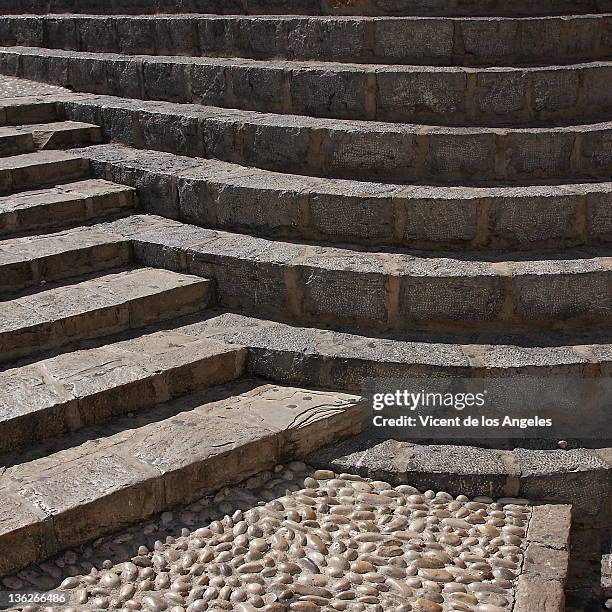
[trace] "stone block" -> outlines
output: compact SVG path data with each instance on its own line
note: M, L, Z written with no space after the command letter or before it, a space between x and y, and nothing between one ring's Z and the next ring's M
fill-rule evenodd
M432 277L416 276L404 276L401 281L399 312L404 328L416 323L424 324L431 322L454 321L492 321L501 317L504 298L504 289L500 277L492 275L454 276L442 276Z
M220 65L195 62L188 68L189 73L190 89L190 101L197 104L220 106L227 104L228 98L226 91L225 74L226 66Z
M366 55L365 36L366 23L362 20L356 19L335 20L305 17L302 16L285 20L288 57L317 61L325 58L331 61L358 61Z
M311 258L300 267L300 286L303 293L302 309L305 316L310 319L356 325L362 324L379 326L387 324L387 314L385 300L387 279L382 268L378 271L366 269L360 270L359 254L348 255L332 257L326 260L324 256Z
M531 132L510 132L507 137L506 153L507 159L507 177L512 180L534 178L547 178L551 176L568 176L572 174L572 157L576 135L570 131L535 130Z
M379 129L368 131L358 131L347 128L343 129L334 128L324 135L322 145L323 159L321 165L322 171L328 176L361 180L411 180L418 175L415 165L416 155L416 134L400 129Z
M517 244L527 246L534 243L552 241L558 241L562 243L581 240L578 219L580 204L579 196L572 196L554 195L548 195L507 198L501 197L492 199L491 228L492 235L503 244Z
M465 58L474 63L482 64L493 58L496 64L511 65L513 61L521 60L520 51L517 47L516 42L518 35L519 24L518 20L495 20L465 19L467 20L456 21L455 25L459 30L465 53Z
M436 19L428 20L420 19L404 20L383 19L374 21L374 54L377 59L383 62L403 62L407 60L423 63L442 63L449 62L453 55L453 22L449 19Z
M121 18L116 20L116 24L117 38L121 53L133 55L136 54L155 54L155 22L152 20L138 20L127 18Z
M428 70L387 68L376 71L377 94L377 118L386 121L432 121L443 116L446 123L465 118L467 99L467 77L464 71L449 69L432 69Z
M154 42L157 55L177 55L192 56L197 55L198 47L197 24L197 20L189 17L180 17L176 16L164 18L158 16L154 23ZM146 20L138 20L138 27L146 27Z
M515 313L520 320L558 321L584 318L598 320L609 316L612 308L612 297L608 291L609 283L608 271L602 270L588 271L577 268L573 271L567 270L552 271L548 274L522 274L513 276L513 291L515 298Z
M478 133L450 134L430 128L428 133L421 137L430 139L428 155L426 162L426 177L430 179L453 180L492 180L495 176L496 138L494 132Z
M578 101L580 80L578 70L562 67L555 69L548 68L531 71L532 89L532 109L535 114L544 118L557 115L567 116L576 109Z
M568 551L569 547L572 516L572 510L570 505L558 505L542 505L533 507L527 535L529 541L534 544L551 549ZM540 549L537 556L539 557Z
M475 118L479 122L493 121L498 122L508 122L519 119L526 114L526 73L519 71L490 71L478 73L475 94L475 104L478 112Z
M234 65L230 64L226 68L227 79L232 96L226 100L226 105L230 105L232 101L237 107L266 112L281 112L289 106L289 101L287 97L287 87L288 71L282 67L254 67L240 64Z
M310 67L306 69L296 69L292 71L291 80L291 101L293 113L324 117L333 117L349 119L363 119L367 118L366 105L366 72L354 70L337 70L315 69Z
M176 61L169 61L169 58L165 58L161 61L151 60L149 59L143 63L143 78L144 92L147 98L157 100L162 100L172 102L189 102L188 93L188 65L180 59Z
M565 597L563 583L556 581L548 581L526 576L520 576L518 580L517 591L514 607L515 612L532 612L536 610L543 612L563 612L565 609Z

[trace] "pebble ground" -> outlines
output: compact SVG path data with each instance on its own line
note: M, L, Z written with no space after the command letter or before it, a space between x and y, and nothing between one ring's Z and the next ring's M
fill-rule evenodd
M58 587L69 595L70 603L62 609L66 612L85 609L196 612L208 610L269 611L297 610L306 612L322 610L424 612L451 610L494 612L512 609L515 581L522 568L525 533L531 513L526 500L454 497L442 492L420 492L407 485L396 486L351 475L311 469L303 463L294 462L254 476L238 486L225 489L174 512L166 512L145 524L68 552L3 580L5 588L50 590ZM24 612L46 611L54 608L25 606Z

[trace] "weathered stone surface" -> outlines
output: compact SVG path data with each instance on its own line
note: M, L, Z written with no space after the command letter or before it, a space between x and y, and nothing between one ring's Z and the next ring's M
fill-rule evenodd
M515 604L514 609L518 612L530 612L535 609L545 612L562 612L565 608L565 597L562 582L543 580L525 576L519 577Z
M135 206L135 191L128 186L115 184L105 180L90 179L49 188L24 192L8 196L0 197L0 234L5 234L45 228L52 228L107 216L131 209Z
M6 452L99 422L130 412L135 412L207 386L229 382L243 372L246 351L238 347L231 347L215 341L201 340L184 334L167 331L152 334L96 348L67 353L33 364L0 373L0 404L2 408L0 452Z
M2 361L6 362L30 354L64 346L72 342L133 329L178 315L196 312L207 306L211 298L210 281L162 270L140 269L134 271L112 274L100 278L50 290L16 299L5 303L7 307L0 316L0 345L2 349Z
M73 546L140 520L175 504L188 502L246 477L260 470L273 468L285 455L298 458L335 438L349 435L346 425L335 413L351 418L361 399L357 396L268 385L255 380L246 380L233 386L217 388L186 399L160 406L146 413L96 430L85 429L82 436L56 440L57 448L37 460L34 447L31 460L8 469L0 477L0 491L10 491L11 498L22 499L41 510L41 516L30 516L33 549L25 555L8 558L2 571L16 570L36 558L41 559L63 547ZM2 522L6 527L0 535L0 546L21 537L22 524L13 519ZM41 533L43 517L52 527L56 540L47 542L47 550L37 549L37 533ZM0 505L9 503L7 495L2 495ZM29 516L21 511L21 521ZM6 512L15 512L8 505Z

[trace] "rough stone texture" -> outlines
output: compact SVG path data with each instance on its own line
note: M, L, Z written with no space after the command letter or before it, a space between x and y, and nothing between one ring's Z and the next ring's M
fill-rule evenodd
M0 361L6 363L28 355L65 346L70 343L89 338L117 333L169 318L199 311L209 305L212 297L210 281L169 271L144 268L112 274L62 287L51 289L5 302L5 307L0 315Z
M167 17L132 16L119 19L109 16L90 16L56 15L49 17L16 16L4 19L4 45L39 46L43 43L51 48L113 53L144 53L156 55L220 56L265 59L319 60L323 57L330 61L401 64L446 65L450 63L472 65L516 65L606 58L607 45L597 45L597 28L609 29L610 16L605 14L538 18L527 20L496 18L482 20L466 18L455 22L447 18L394 17L373 19L359 16L341 19L320 16L248 16L194 15L188 19L181 16ZM372 47L366 43L372 29L374 42ZM537 37L537 45L524 43Z
M103 7L111 16L24 16L0 21L1 49L0 73L33 77L51 86L0 78L0 193L0 233L15 235L0 241L1 297L25 288L31 293L4 302L0 360L10 369L2 374L3 452L28 447L2 459L0 474L0 540L10 554L3 567L22 567L70 544L77 545L250 474L328 445L312 459L400 484L419 514L435 494L419 495L412 486L481 495L454 510L474 519L458 528L482 539L482 510L498 496L504 516L516 522L483 560L460 559L500 588L437 586L456 577L445 569L412 567L405 585L378 579L378 567L393 566L395 548L362 541L356 555L381 552L382 566L356 565L365 577L352 594L366 609L404 609L390 593L415 589L413 609L441 610L441 604L490 612L513 605L515 610L562 610L568 551L569 508L536 505L525 524L525 498L573 504L575 526L594 532L611 521L610 441L546 440L454 445L354 440L339 448L334 443L361 430L363 401L331 391L253 389L235 384L202 394L200 386L230 380L244 371L302 386L350 389L360 395L369 376L492 376L522 374L605 377L612 372L610 344L610 144L610 18L603 3L562 0L502 5L497 1L394 0L239 2L143 0L112 2ZM149 552L165 545L148 541L128 573L149 596L142 604L151 610L182 605L195 612L217 597L211 608L249 608L237 586L250 571L268 573L255 556L230 586L220 583L211 564L196 569L207 583L187 602L182 587L157 576ZM4 582L11 589L40 580L45 589L60 575L89 573L85 556L27 569ZM308 584L295 580L289 609L314 610L328 606L327 585L310 576ZM135 188L146 214L100 223L103 214L126 214L136 203L133 192L84 178L91 175ZM341 519L348 487L332 482L323 515ZM71 0L28 0L23 12L84 10ZM316 522L302 521L310 564L321 563ZM100 137L122 143L54 155L29 151L95 142ZM92 572L88 586L115 589L119 575ZM90 590L80 602L98 608L121 607ZM510 554L518 572L486 565L497 554ZM448 515L423 521L450 537ZM227 524L234 509L225 490L217 496ZM233 313L206 313L214 286L221 306ZM571 600L587 592L574 569ZM0 0L4 15L20 10L15 0ZM218 573L227 574L227 550L220 550ZM180 9L197 15L138 15ZM195 562L179 540L181 563ZM424 536L409 556L434 543ZM131 261L159 270L126 270ZM409 528L419 534L422 524L412 516ZM112 15L124 10L139 16L127 19ZM380 508L371 512L386 530ZM60 83L87 95L56 89ZM537 12L546 17L507 18Z
M88 428L67 438L58 437L42 449L34 447L19 457L30 459L5 470L0 479L3 500L8 492L29 507L40 509L55 534L55 541L48 541L46 549L36 548L37 561L68 546L75 546L103 534L143 519L170 506L188 501L237 481L260 470L270 468L289 456L299 458L338 438L356 433L362 408L359 396L268 385L251 379L231 386L216 388L148 411L97 429ZM16 570L23 566L21 553L16 550L3 559L3 571ZM0 537L1 546L15 540L20 525L9 523ZM42 517L30 529L41 529ZM136 495L140 503L133 504Z
M8 234L39 229L48 229L110 216L114 214L133 209L136 202L136 194L134 189L99 179L90 179L47 188L18 193L0 198L0 234Z
M220 304L230 308L247 308L300 320L327 322L344 327L429 329L431 321L439 328L447 331L453 327L486 329L487 323L495 328L502 320L508 329L537 328L544 321L576 322L606 320L612 310L612 295L609 291L608 259L520 261L498 266L489 262L442 258L424 258L411 255L375 253L358 250L275 241L186 225L180 222L144 215L140 217L140 231L133 232L134 217L107 224L108 231L133 238L137 258L148 266L161 266L170 252L175 254L175 269L215 279ZM393 296L393 286L398 286L397 305Z
M247 350L206 339L200 340L192 336L170 331L151 334L94 348L72 352L0 373L0 405L2 412L0 423L0 452L4 453L72 431L131 412L142 410L207 386L226 383L243 373Z
M8 239L0 242L0 295L4 296L30 287L68 278L127 266L131 260L130 242L89 227L81 227L43 236Z

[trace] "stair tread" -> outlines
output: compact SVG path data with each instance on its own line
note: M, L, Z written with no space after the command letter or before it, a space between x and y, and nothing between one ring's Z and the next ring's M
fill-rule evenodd
M333 119L259 112L180 103L129 99L103 95L76 94L64 103L66 113L73 118L95 115L96 121L104 124L106 138L119 138L125 143L185 155L198 155L270 170L313 176L407 183L412 182L468 185L557 182L581 182L585 180L608 180L611 162L606 143L612 136L612 122L602 122L576 125L517 127L447 127L359 120ZM133 132L118 134L110 117L116 117L118 112L133 124L134 114L141 122Z
M49 132L58 132L78 130L89 129L99 129L98 126L89 123L74 121L60 121L56 122L31 124L0 126L0 136L14 134L21 134L26 133L39 134Z
M210 281L199 277L153 268L136 268L50 289L4 302L0 314L0 359L5 362L48 349L59 348L72 342L103 335L109 335L190 312L195 312L206 307L210 298Z
M241 373L245 352L242 347L170 330L166 330L98 346L65 353L27 365L0 372L0 454L36 441L47 440L63 433L143 409L212 384L226 383ZM118 395L124 399L117 403Z
M84 226L47 234L8 239L0 241L0 275L3 279L0 283L0 302L7 293L15 293L26 288L64 279L129 265L131 258L130 241L111 234L95 227Z
M128 217L100 224L100 227L136 240L158 244L220 259L242 259L277 265L312 266L341 271L351 271L408 276L452 277L457 276L498 276L502 277L528 275L583 274L600 271L609 271L612 262L608 248L579 251L580 256L555 258L554 254L548 253L537 259L520 254L512 260L511 253L505 253L498 262L479 258L477 252L473 258L445 254L387 253L355 247L291 242L258 237L201 227L150 214L137 214Z
M37 560L62 548L84 542L178 503L184 502L262 469L270 469L289 452L294 456L302 457L326 444L334 435L344 437L357 430L355 423L362 412L361 398L355 395L272 385L253 380L210 389L132 417L58 438L43 448L35 448L13 460L9 456L3 458L9 466L0 477L0 517L14 517L0 523L0 543L24 536L23 528L30 537L18 555L0 559L0 574L16 562L23 566L30 560ZM43 521L52 526L56 537L47 539L42 551L35 546ZM107 516L102 510L110 503L124 511ZM142 503L128 503L138 495Z
M126 242L124 238L116 236L94 226L87 226L73 228L49 234L41 234L33 236L6 239L0 242L0 271L3 265L21 262L27 262L61 254L67 254L77 250L105 244Z
M22 154L4 158L0 158L0 170L7 170L18 169L41 164L53 164L64 161L79 159L79 156L68 151L56 150L46 150Z
M250 366L263 372L267 366L276 376L282 372L285 361L279 357L284 355L288 366L298 359L305 360L299 369L290 368L296 376L337 376L337 384L342 388L348 381L340 377L343 368L367 372L372 376L406 376L413 366L430 366L457 373L480 367L487 371L506 370L517 373L521 368L534 371L577 366L581 369L589 363L598 363L612 372L612 342L596 342L586 337L547 333L545 337L534 334L530 337L512 338L497 337L495 342L484 334L470 336L434 334L413 334L406 339L366 335L308 326L293 322L289 323L235 313L213 313L208 318L186 323L176 328L177 332L210 338L248 348L251 353ZM353 387L362 383L353 374L348 380ZM601 330L593 329L593 337L601 336Z
M510 185L479 187L431 185L407 185L340 179L317 178L277 172L210 159L183 156L113 143L77 150L80 154L94 162L103 174L139 187L140 202L146 211L165 215L198 225L279 238L395 248L402 247L428 250L495 251L510 249L536 251L540 249L547 251L581 245L604 245L612 232L611 219L607 213L612 197L612 182L520 186ZM162 185L168 190L177 183L176 196L161 202L158 195ZM587 224L581 222L576 212L586 202Z
M556 66L494 67L439 66L349 63L291 60L263 60L243 58L136 55L73 51L16 46L0 48L0 55L6 60L17 56L21 61L19 74L26 77L39 71L39 62L47 67L48 79L54 78L78 91L112 95L118 89L112 85L127 70L139 77L129 93L136 98L216 105L226 108L241 108L256 111L330 118L441 125L515 126L554 122L577 123L607 119L612 106L609 96L603 92L612 72L612 62L603 60ZM57 58L71 65L84 64L97 71L106 71L107 80L93 83L89 76L67 78L53 67ZM548 91L563 84L565 95L562 101ZM499 101L499 90L503 90L512 104Z

